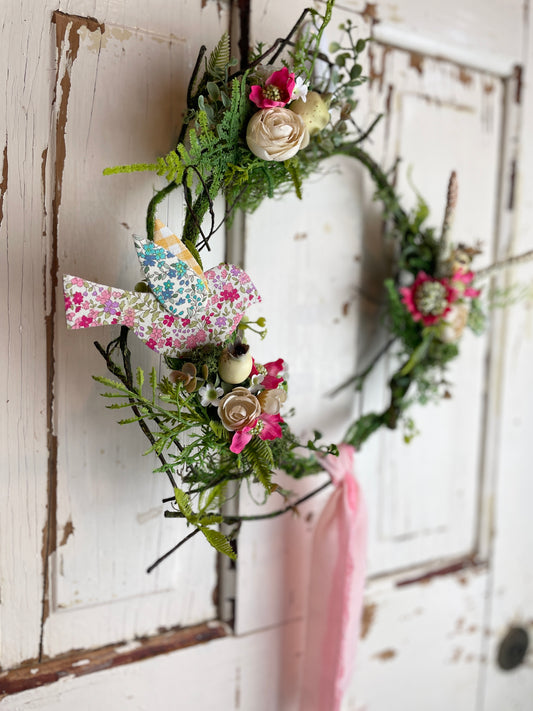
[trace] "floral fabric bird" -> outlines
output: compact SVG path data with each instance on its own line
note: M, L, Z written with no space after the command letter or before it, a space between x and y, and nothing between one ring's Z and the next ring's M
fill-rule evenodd
M85 280L79 277L64 275L64 292L67 325L73 329L115 324L127 326L153 350L165 355L176 355L204 344L221 343L235 330L247 308L261 299L248 274L234 265L220 264L204 273L190 252L175 235L157 219L153 242L135 236L135 244L140 263L150 287L150 292L126 291Z

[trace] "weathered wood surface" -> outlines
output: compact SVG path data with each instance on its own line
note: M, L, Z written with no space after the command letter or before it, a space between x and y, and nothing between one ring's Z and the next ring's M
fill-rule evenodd
M189 3L155 9L147 28L141 4L66 4L57 11L47 2L36 11L31 3L11 3L4 23L3 62L6 102L0 132L5 139L2 191L2 287L7 308L2 310L4 386L2 473L5 494L2 498L1 665L4 669L28 660L151 634L163 628L196 623L215 617L216 557L208 545L193 545L149 577L145 567L183 535L183 526L162 519L161 499L170 489L163 474L152 475L156 459L141 456L148 446L131 427L120 428L97 394L103 389L91 380L91 374L106 374L105 365L91 343L96 338L106 344L113 336L111 328L69 334L65 327L60 281L65 271L114 286L129 288L140 278L130 232L144 232L144 210L157 180L141 175L104 178L103 167L136 159L150 161L167 150L179 130L187 82L202 40L212 47L229 24L227 8ZM183 216L179 202L160 215L179 230ZM134 358L147 369L160 362L133 343ZM211 259L218 263L225 253L222 239Z

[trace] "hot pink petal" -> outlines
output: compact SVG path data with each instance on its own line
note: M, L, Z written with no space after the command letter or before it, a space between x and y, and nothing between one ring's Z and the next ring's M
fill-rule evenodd
M258 85L253 85L248 98L259 107L257 108L264 109L278 107L284 107L291 100L293 91L295 86L295 77L294 73L290 73L285 66L282 69L275 72L265 81L265 86L273 85L278 88L280 96L279 100L270 99L266 96L262 87Z
M280 91L282 99L287 99L284 103L288 103L292 97L295 84L295 74L289 72L287 67L283 67L282 69L275 72L266 80L265 84L266 86L273 85L277 87Z
M249 443L252 438L250 431L253 427L248 426L234 433L230 447L230 451L236 454L241 453L245 446Z
M273 362L266 363L264 366L267 371L267 375L277 375L283 370L284 366L284 362L282 358L279 359Z
M261 382L261 384L265 389L270 390L275 389L283 382L283 378L281 378L271 375L266 375Z
M469 287L465 289L464 294L466 296L470 298L477 298L481 295L481 290L470 287Z
M282 437L282 430L280 424L283 420L279 414L273 415L263 413L260 417L263 423L263 427L258 436L263 440L271 440Z

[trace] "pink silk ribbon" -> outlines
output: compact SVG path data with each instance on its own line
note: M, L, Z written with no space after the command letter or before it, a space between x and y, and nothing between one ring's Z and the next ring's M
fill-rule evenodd
M323 459L323 467L331 476L335 489L320 516L313 539L306 636L303 666L303 681L300 711L339 711L352 669L358 640L362 611L366 564L367 512L360 488L353 473L354 447L342 443L339 447L339 456L329 455Z

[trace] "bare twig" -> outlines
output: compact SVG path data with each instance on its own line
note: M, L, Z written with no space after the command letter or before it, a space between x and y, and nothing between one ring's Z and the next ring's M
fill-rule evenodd
M183 545L191 539L200 532L200 528L196 528L189 534L181 540L172 548L160 557L152 564L147 568L146 572L150 573L161 563L173 553L179 549Z

